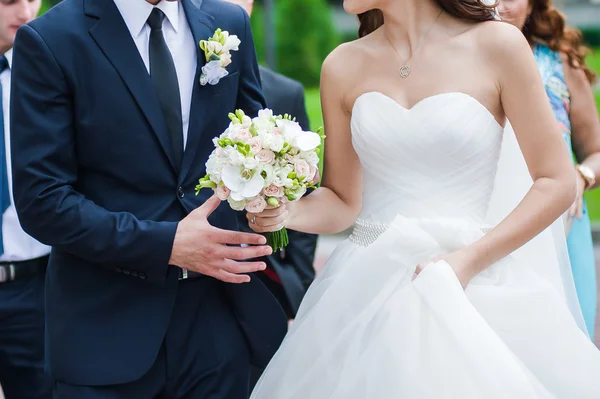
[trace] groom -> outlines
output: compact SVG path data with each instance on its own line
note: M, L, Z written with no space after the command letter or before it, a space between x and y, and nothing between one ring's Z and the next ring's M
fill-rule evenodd
M39 19L19 29L15 43L11 125L15 203L24 229L32 236L53 247L47 275L47 360L56 398L205 398L240 399L248 397L248 372L251 364L263 368L279 345L286 328L285 316L274 298L251 273L265 268L264 263L247 260L271 254L262 236L238 232L235 212L205 192L194 196L196 181L205 174L205 163L213 147L211 139L227 128L228 113L239 107L251 116L264 106L248 16L240 7L216 0L65 0ZM218 27L238 36L241 42L227 69L229 74L214 85L200 85L200 72L206 60L197 42L210 37Z

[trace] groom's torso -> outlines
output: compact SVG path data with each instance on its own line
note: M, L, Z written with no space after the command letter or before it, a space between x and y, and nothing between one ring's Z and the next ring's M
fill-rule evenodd
M113 0L66 0L30 25L44 41L62 72L72 105L78 170L74 188L87 199L112 212L129 212L141 220L178 221L203 202L211 193L194 194L197 179L205 174L205 162L213 149L212 138L225 130L229 122L228 115L236 106L242 59L234 60L228 68L229 75L214 86L199 84L198 68L205 64L204 56L196 51L198 40L210 38L217 27L243 37L245 29L241 9L212 0L186 0L179 6L177 40L171 40L173 55L181 87L185 150L181 165L175 165L167 128L158 99L150 78L147 63L147 32L133 35ZM178 269L170 267L166 285L151 284L132 276L94 265L65 252L53 251L47 283L48 355L54 377L85 385L125 382L137 378L153 363L168 325L177 288ZM225 203L210 217L211 224L228 229L237 229L236 215ZM127 359L121 364L114 364L114 358ZM124 0L119 5L143 0ZM169 43L169 32L164 37Z

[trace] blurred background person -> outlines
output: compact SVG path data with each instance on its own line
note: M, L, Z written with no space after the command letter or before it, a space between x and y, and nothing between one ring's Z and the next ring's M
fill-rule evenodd
M45 273L50 249L29 236L22 230L13 204L12 193L11 162L9 124L9 111L12 58L12 49L17 29L35 18L40 8L41 0L0 0L0 71L1 101L0 126L4 129L0 145L0 210L1 216L0 245L0 383L7 399L40 399L51 398L52 383L44 370L44 291Z
M262 273L257 273L282 305L289 319L293 319L304 296L315 276L314 263L317 240L318 236L289 230L289 244L284 251L280 251L264 259L267 265L267 270ZM272 109L275 115L289 114L295 117L297 121L304 130L310 129L305 103L305 95L303 86L298 82L275 72L263 66L259 66L260 75L263 92L268 107ZM252 12L254 0L226 0L243 7L250 16ZM244 213L239 212L240 222L247 231L251 231Z
M575 167L577 171L578 189L576 200L567 215L568 249L579 300L590 336L594 338L594 332L597 304L596 269L590 221L586 204L583 195L585 191L596 188L600 182L595 177L600 175L600 126L592 86L596 78L595 73L584 63L589 50L582 45L581 35L579 31L566 25L564 16L555 8L550 0L499 0L499 10L501 19L519 28L529 41L545 86L548 97L557 120L561 128L566 144L573 151Z

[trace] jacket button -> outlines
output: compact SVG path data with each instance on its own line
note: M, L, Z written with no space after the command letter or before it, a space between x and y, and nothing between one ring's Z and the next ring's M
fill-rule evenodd
M145 273L141 272L138 275L140 279L145 280L147 278Z
M115 271L121 273L123 272L123 269L119 267L115 267Z
M123 269L123 274L128 275L130 275L130 270L126 269Z
M177 194L179 198L183 198L185 194L183 188L181 187L180 186L177 190Z
M138 277L138 271L134 270L131 271L131 276L136 277Z

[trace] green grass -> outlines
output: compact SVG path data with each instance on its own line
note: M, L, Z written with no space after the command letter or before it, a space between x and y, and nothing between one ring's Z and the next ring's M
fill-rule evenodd
M311 130L315 130L324 125L321 110L320 97L318 88L308 88L306 91L306 105L311 124ZM590 216L592 220L600 222L600 188L586 194ZM595 49L595 53L588 58L587 63L592 68L600 75L600 48ZM596 91L595 95L598 113L600 113L600 86L596 86Z

